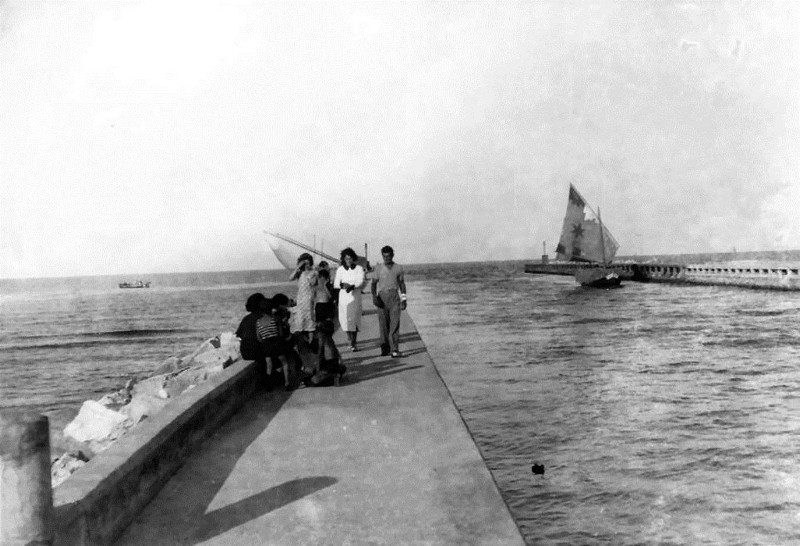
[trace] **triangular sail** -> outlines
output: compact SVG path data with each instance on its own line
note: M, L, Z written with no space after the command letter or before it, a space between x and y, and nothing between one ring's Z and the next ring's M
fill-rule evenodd
M311 246L281 234L266 232L268 244L279 261L287 270L294 270L296 267L297 259L302 252L307 252L314 256L315 262L322 260L328 261L331 266L338 266L340 262L339 258L333 256ZM371 271L371 266L365 257L358 256L356 262L368 271Z
M278 260L287 270L295 270L297 263L297 259L302 252L307 252L315 257L315 261L326 260L333 266L339 265L339 260L332 256L310 246L280 234L265 232L268 236L267 241L271 249Z
M560 239L556 251L558 260L572 260L606 263L612 260L619 246L615 239L603 224L601 242L601 225L597 218L587 218L585 209L588 208L594 214L584 199L574 186L570 183L568 202Z
M277 239L272 238L268 238L268 243L275 256L278 260L286 269L291 270L295 269L298 255L297 249L295 247L291 247Z

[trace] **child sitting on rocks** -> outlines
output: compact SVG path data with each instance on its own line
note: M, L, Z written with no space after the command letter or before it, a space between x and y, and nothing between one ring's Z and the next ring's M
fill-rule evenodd
M256 361L259 381L262 385L266 385L270 371L267 368L267 364L262 343L258 340L256 326L258 319L262 317L267 310L267 299L262 293L255 293L248 298L245 307L249 314L243 318L236 332L236 336L240 339L240 352L243 360L251 360Z

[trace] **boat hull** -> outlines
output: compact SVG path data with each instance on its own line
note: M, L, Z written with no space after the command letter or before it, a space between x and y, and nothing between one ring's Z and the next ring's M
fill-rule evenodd
M144 283L138 282L136 283L119 283L119 288L124 289L147 288L149 288L151 283L149 282Z
M615 270L604 268L589 268L578 270L575 274L576 281L583 286L595 288L615 288L621 286L621 276Z

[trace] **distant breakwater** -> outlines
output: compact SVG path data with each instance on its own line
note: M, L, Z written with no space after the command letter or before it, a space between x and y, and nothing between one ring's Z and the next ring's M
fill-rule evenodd
M687 265L692 264L720 264L757 263L769 265L800 265L800 250L784 250L782 251L761 251L694 253L646 255L635 255L619 256L615 258L616 262L624 263L629 262L650 264L654 263Z
M702 263L692 264L661 262L616 262L611 264L612 268L618 272L623 279L636 282L653 282L729 286L744 288L780 290L800 290L800 265L776 265L749 260L726 263ZM544 260L540 263L525 263L525 273L537 274L574 275L577 270L595 267L598 265L575 262L548 262Z

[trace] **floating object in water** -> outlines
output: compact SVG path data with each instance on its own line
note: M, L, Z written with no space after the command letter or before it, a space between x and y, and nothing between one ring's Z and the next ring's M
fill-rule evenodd
M152 283L148 281L144 283L142 280L138 280L134 282L127 282L119 283L119 288L149 288Z
M532 465L531 470L533 474L539 475L543 475L545 474L545 470L544 465L540 464L536 464Z

